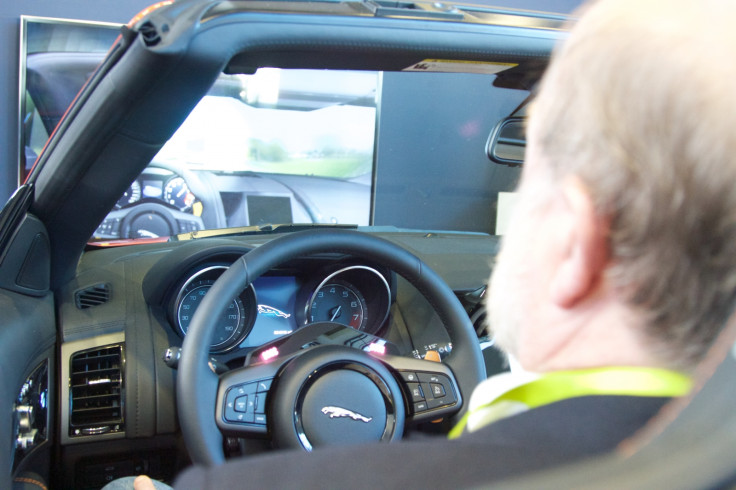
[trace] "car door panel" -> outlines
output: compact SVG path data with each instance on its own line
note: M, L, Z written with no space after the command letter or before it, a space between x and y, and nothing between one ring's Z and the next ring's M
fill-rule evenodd
M2 458L1 477L7 479L13 470L9 465L14 465L16 471L30 470L42 474L47 472L47 467L40 467L31 461L49 457L42 454L49 441L52 430L53 419L50 415L50 408L43 413L36 410L31 416L27 430L44 429L35 438L35 446L16 453L16 440L24 435L20 430L16 403L23 391L28 391L31 376L39 367L46 366L46 389L41 402L47 407L53 407L54 401L53 391L54 382L53 375L55 363L54 349L56 337L54 314L53 296L49 294L43 297L32 297L6 290L0 290L0 311L2 315L0 322L0 413L14 415L0 419L0 438L12 457ZM4 488L10 488L7 481L0 486ZM25 402L17 405L28 406Z
M2 221L4 242L0 246L0 412L6 416L0 418L0 442L10 454L0 462L0 488L10 488L11 474L31 470L48 479L53 417L56 358L55 354L56 328L54 298L49 289L50 266L49 257L50 243L43 224L34 216L18 213L15 218ZM10 202L3 212L4 218L9 215Z

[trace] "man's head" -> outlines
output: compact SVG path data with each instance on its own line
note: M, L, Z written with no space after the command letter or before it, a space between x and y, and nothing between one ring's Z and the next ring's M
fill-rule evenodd
M500 343L532 370L581 367L602 364L654 364L688 368L700 358L731 310L736 290L736 65L736 31L730 23L736 16L736 5L731 1L604 0L589 6L553 59L532 108L528 130L527 158L519 190L521 202L493 277L490 323ZM566 366L562 354L573 355Z

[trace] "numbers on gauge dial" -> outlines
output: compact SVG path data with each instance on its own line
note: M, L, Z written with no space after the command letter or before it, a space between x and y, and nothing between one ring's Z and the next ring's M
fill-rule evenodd
M185 180L181 177L175 177L168 181L164 189L164 200L169 204L183 211L187 210L192 206L196 199L194 195L190 190Z
M217 350L227 346L242 333L245 321L245 312L243 302L239 297L231 302L218 323L211 341L211 349ZM200 280L189 284L186 288L179 304L177 314L179 326L183 334L186 335L192 317L205 295L213 285L215 280Z
M367 320L366 302L364 298L356 288L347 282L335 281L320 287L312 296L308 310L308 323L325 322L333 322L352 327L359 330L364 328Z
M141 199L141 186L138 181L134 181L131 185L123 194L119 199L116 204L116 208L121 208L134 203Z

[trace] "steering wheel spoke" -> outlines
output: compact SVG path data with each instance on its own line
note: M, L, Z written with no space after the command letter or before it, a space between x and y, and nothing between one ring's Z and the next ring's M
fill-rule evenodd
M462 407L463 401L456 379L451 369L442 363L426 361L418 359L395 356L386 356L382 360L391 367L397 376L406 401L407 415L407 422L417 423L446 417L454 414Z
M244 437L249 437L267 434L267 417L266 404L268 400L271 386L280 364L274 363L236 369L221 376L217 392L216 414L215 418L217 426L224 433Z

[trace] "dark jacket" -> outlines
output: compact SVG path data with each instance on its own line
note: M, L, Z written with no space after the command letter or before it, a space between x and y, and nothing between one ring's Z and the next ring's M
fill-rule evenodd
M319 449L309 454L299 451L284 451L230 461L216 468L193 467L180 475L175 484L175 489L236 488L388 488L413 489L471 487L565 463L576 461L609 451L644 425L670 399L632 396L589 396L564 400L507 418L453 441L442 438L433 438L389 444L376 444Z

